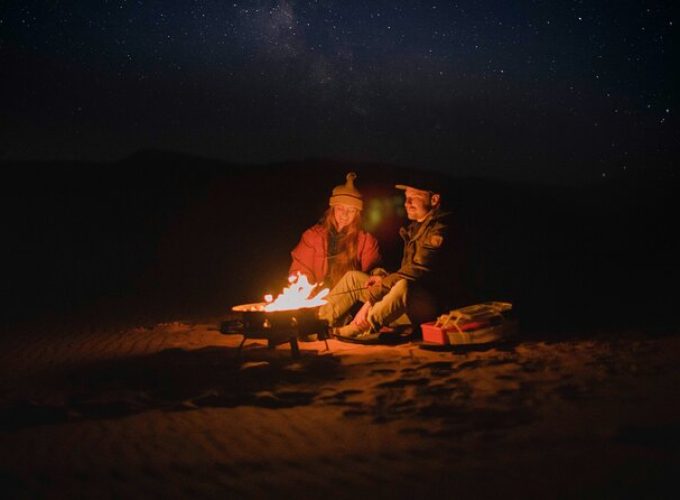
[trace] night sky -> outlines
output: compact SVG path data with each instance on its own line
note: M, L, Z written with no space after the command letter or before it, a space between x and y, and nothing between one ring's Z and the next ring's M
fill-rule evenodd
M306 1L105 0L48 2L26 0L5 2L0 12L1 158L7 160L54 159L111 161L121 159L141 149L171 150L240 163L260 163L309 157L380 162L442 170L452 174L559 183L588 182L649 170L674 173L679 141L677 59L678 23L669 1L376 1L332 0Z

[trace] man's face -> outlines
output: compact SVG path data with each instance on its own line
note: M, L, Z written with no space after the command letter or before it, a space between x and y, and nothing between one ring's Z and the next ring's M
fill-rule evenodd
M433 209L433 196L428 192L409 188L405 190L405 201L404 205L406 210L407 218L410 220L420 221Z

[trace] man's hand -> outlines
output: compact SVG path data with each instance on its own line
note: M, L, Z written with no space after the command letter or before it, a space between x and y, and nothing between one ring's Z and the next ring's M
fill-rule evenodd
M366 328L370 326L367 320L368 314L370 312L371 306L370 302L365 302L362 307L355 316L352 323L362 328Z
M377 275L373 275L375 276L370 276L366 282L365 283L366 288L370 288L371 287L380 285L382 282L382 277Z

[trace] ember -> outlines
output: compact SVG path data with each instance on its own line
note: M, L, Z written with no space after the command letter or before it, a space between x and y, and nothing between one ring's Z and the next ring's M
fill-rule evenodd
M270 294L264 296L267 303L264 307L264 311L270 312L306 308L318 307L326 303L325 298L329 292L328 288L323 289L315 295L312 294L319 285L315 284L310 284L306 275L298 274L288 277L290 285L281 292L274 301Z

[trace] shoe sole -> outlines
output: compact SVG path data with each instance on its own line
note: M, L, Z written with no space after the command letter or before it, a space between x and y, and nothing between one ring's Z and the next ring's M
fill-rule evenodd
M342 342L352 343L369 345L380 344L379 335L375 334L375 336L371 335L370 338L355 337L351 337L343 336L335 333L334 337L338 340ZM369 337L368 335L363 337Z
M367 335L360 337L348 337L335 334L336 339L342 342L369 345L396 345L409 342L413 339L411 335L400 335L392 333L391 334L379 333Z

